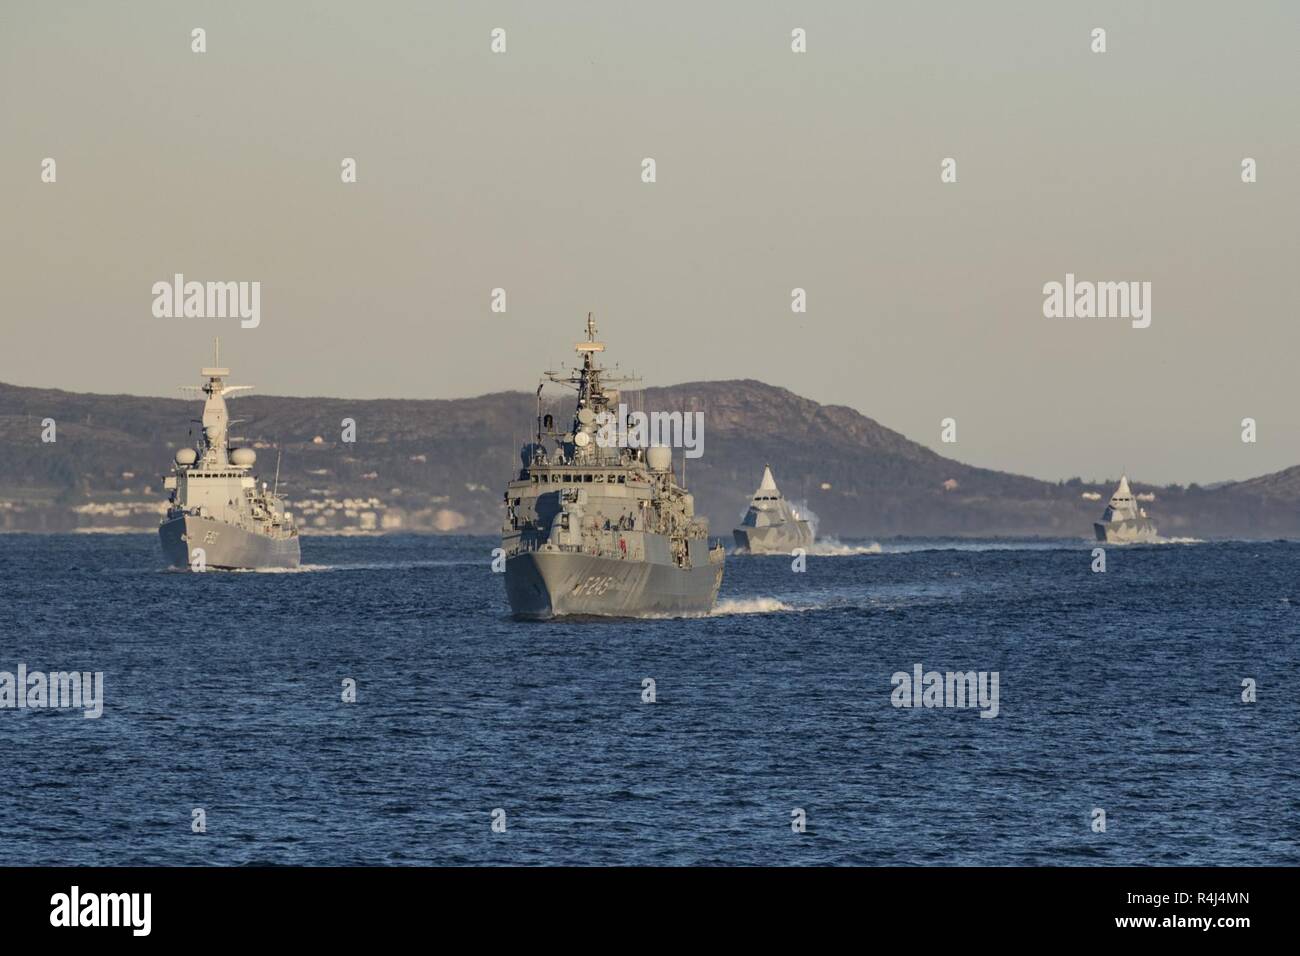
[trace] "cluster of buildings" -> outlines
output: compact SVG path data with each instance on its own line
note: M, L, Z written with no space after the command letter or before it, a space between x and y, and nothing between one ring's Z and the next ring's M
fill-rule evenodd
M348 497L340 499L332 497L296 499L291 504L300 529L305 532L348 530L362 531L399 530L403 527L403 514L398 510L391 510L380 498L372 496L365 498Z

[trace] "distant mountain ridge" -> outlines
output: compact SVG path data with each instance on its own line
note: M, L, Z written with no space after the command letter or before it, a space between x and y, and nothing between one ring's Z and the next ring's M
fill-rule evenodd
M1088 536L1105 503L1081 497L1087 492L1107 498L1114 487L1073 480L1055 483L968 465L948 459L846 406L824 405L755 380L686 383L638 392L644 409L705 411L704 456L686 463L686 481L716 535L728 538L768 463L786 496L815 514L821 537L952 536ZM503 487L519 468L518 448L531 434L536 413L536 396L526 392L501 392L456 400L358 400L251 395L231 398L232 433L257 449L259 477L272 482L278 450L283 451L280 485L307 531L499 531ZM14 531L155 525L164 498L161 479L201 408L197 400L87 394L0 384L0 528ZM1300 537L1300 465L1277 473L1209 489L1133 484L1135 491L1157 496L1147 507L1165 537ZM340 441L344 418L356 421L356 442ZM54 419L57 441L41 442L42 420ZM552 400L546 407L562 421L572 407Z

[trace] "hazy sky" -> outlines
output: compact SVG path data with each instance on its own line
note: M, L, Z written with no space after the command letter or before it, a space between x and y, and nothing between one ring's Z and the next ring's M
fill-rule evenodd
M956 459L1047 478L1130 474L1148 481L1212 481L1254 475L1300 463L1299 329L1300 3L790 2L230 2L82 3L0 1L0 287L4 290L0 382L90 391L172 395L208 362L213 334L223 336L223 363L265 393L442 399L535 385L542 366L567 359L588 310L595 311L611 357L655 384L748 376L858 410ZM234 319L154 318L152 284L179 271L192 280L261 281L261 326L246 330ZM1135 330L1126 319L1045 319L1042 286L1070 272L1084 280L1152 282L1152 325ZM958 443L940 444L940 419L956 417ZM1241 443L1240 421L1258 419L1259 443ZM1258 160L1258 183L1241 183L1242 157ZM343 157L357 159L358 183L339 181ZM808 313L791 313L792 288L807 289ZM957 159L957 183L939 182L943 158ZM1092 28L1107 29L1107 53L1090 52ZM507 313L488 310L494 287L507 289ZM192 28L207 30L207 53L191 53ZM490 52L492 28L506 29L507 53ZM793 28L806 29L808 53L790 52ZM641 182L642 158L657 160L657 183ZM41 182L43 158L57 160L57 183Z

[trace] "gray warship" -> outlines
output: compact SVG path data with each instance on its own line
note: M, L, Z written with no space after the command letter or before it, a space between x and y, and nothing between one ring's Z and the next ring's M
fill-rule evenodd
M765 465L763 476L740 526L733 530L736 549L754 554L789 553L797 548L807 549L812 545L814 536L811 526L784 497L775 483L770 467Z
M231 370L215 366L201 369L205 384L180 387L205 394L201 438L196 447L183 447L176 453L171 474L164 478L164 488L171 491L168 508L159 530L164 555L173 566L221 569L294 568L300 564L299 535L291 514L285 510L277 488L271 491L250 472L257 458L253 448L228 448L229 420L224 396L253 387L224 384ZM202 549L201 562L195 550Z
M1097 541L1108 543L1131 543L1150 542L1158 540L1157 530L1154 523L1137 503L1130 489L1127 476L1123 474L1117 489L1110 499L1101 521L1094 523L1094 529Z
M519 476L507 485L502 542L505 555L505 589L515 617L541 620L562 615L636 617L689 615L709 612L721 587L725 554L722 545L709 546L707 519L694 514L694 497L675 479L671 447L619 447L618 442L598 440L602 424L616 419L620 393L605 386L632 381L605 376L595 357L606 347L595 340L596 324L589 313L585 341L576 345L582 366L566 373L546 372L539 390L535 440L522 447ZM571 426L562 432L555 428L553 416L541 414L541 391L547 380L576 389L577 399Z

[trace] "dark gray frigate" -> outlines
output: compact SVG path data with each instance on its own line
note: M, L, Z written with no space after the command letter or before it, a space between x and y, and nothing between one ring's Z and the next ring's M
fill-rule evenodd
M199 563L196 549L202 549L202 568L224 569L293 568L300 564L299 535L291 514L285 510L277 489L270 490L251 473L257 455L251 447L229 448L228 440L229 421L225 396L253 387L224 384L231 370L214 366L200 370L206 382L199 386L181 386L206 395L202 417L202 435L196 447L183 447L176 453L171 474L164 479L164 488L170 490L169 507L159 529L163 551L169 562L178 567L192 567Z
M522 447L519 476L507 485L502 542L506 556L505 587L515 617L539 619L562 615L673 616L706 613L713 607L722 582L725 553L720 543L710 548L707 519L695 514L693 496L675 479L671 447L624 447L608 435L617 433L619 392L606 386L634 381L605 375L595 358L606 347L595 340L596 326L589 314L586 341L576 345L582 366L564 373L546 372L538 393L536 439ZM577 401L571 426L558 431L551 415L542 416L541 397L546 380L576 389Z
M814 536L811 526L787 500L776 485L770 467L765 465L763 476L740 526L732 530L737 549L754 554L789 553L797 548L807 549L812 545Z
M1150 542L1158 539L1156 526L1137 502L1131 491L1127 477L1123 475L1117 489L1110 499L1101 521L1094 523L1095 538L1100 542L1113 543L1127 543Z

